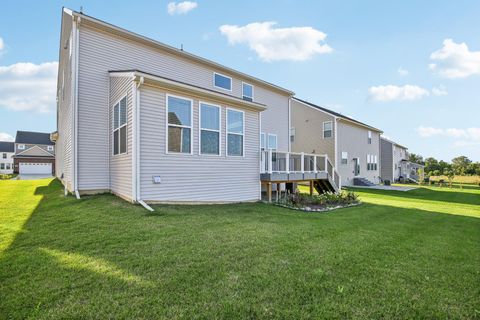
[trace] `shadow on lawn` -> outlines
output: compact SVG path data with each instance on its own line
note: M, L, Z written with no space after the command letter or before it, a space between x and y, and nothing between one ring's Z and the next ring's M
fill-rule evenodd
M359 191L374 194L398 197L403 198L415 199L422 200L439 201L453 203L476 205L480 205L480 189L478 188L479 193L459 192L460 191L450 192L438 190L434 190L425 188L420 188L408 191L381 190L377 189L363 188L351 188L350 190L355 191Z
M379 309L378 298L382 303L395 305L399 299L405 299L405 306L426 298L431 286L420 281L404 284L399 288L386 288L381 282L400 283L409 276L409 269L435 270L444 262L455 261L456 249L462 246L462 237L480 229L479 219L368 204L364 206L336 211L326 214L308 214L266 205L251 204L245 205L211 206L209 212L198 210L198 215L181 213L197 211L190 206L162 206L163 214L156 216L111 195L87 197L81 200L63 196L61 184L53 180L48 187L40 187L35 191L44 197L11 245L0 258L0 314L14 318L108 318L204 317L209 318L262 317L267 307L276 310L278 317L287 317L305 312L305 296L316 297L319 309L310 309L311 316L326 315L363 316L357 310L366 310L365 317L393 317L395 308ZM329 279L316 277L318 255L312 254L311 247L321 252L322 270L333 270L335 279L354 277L377 299L366 300L352 291L340 296L335 294L339 284ZM404 267L398 279L385 269L385 257ZM380 274L372 278L372 271L364 272L354 264L366 266L378 264ZM441 252L442 258L425 259L419 256L419 250L427 255ZM404 316L419 316L418 309L402 310ZM455 306L472 306L471 301L457 301L452 297ZM461 236L457 238L438 237L453 231ZM345 309L345 299L349 299L350 309ZM419 249L418 245L430 242L429 246ZM385 301L385 294L391 294L392 300ZM443 294L450 287L437 288ZM417 300L409 300L413 291ZM427 314L423 316L433 315L441 317L442 313ZM379 260L372 259L380 251ZM289 260L288 269L283 265ZM459 270L460 275L469 271ZM467 245L460 250L469 250ZM401 241L400 248L395 247Z

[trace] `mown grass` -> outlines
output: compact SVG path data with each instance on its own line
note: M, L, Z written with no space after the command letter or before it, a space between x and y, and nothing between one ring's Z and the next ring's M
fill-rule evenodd
M26 319L71 318L126 318L130 319L175 318L283 318L480 318L480 190L440 190L429 188L400 193L357 189L364 205L325 213L304 213L260 203L206 206L156 206L154 214L109 195L91 196L80 200L63 196L61 185L56 181L0 181L0 318Z

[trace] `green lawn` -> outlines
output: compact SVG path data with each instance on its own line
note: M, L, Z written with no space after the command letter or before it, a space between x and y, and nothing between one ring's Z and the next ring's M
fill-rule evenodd
M152 213L110 195L90 196L80 200L65 196L58 181L40 180L36 181L0 181L0 318L36 319L55 318L123 318L127 319L178 318L226 319L241 318L480 318L480 189L424 188L408 192L392 192L357 189L363 202L361 206L324 213L305 213L263 204L246 204L203 206L156 206Z

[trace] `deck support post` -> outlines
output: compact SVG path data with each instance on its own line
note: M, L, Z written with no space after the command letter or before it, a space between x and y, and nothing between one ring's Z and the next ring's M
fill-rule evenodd
M267 194L267 198L268 202L271 202L272 200L272 186L271 182L268 182L266 186L267 188L266 187Z
M278 202L280 197L281 183L277 183L276 188L277 189L276 192L277 190L276 195L276 201Z
M312 180L310 180L310 188L309 193L310 191L310 196L314 196L313 195L314 181Z

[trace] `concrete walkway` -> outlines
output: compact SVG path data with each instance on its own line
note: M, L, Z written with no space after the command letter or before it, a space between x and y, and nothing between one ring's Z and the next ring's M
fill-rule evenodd
M398 186L394 186L377 185L373 186L350 186L348 187L359 188L376 189L381 190L400 191L408 191L416 189L419 189L416 187L412 187Z
M40 174L20 174L16 177L12 179L17 180L34 180L48 178L52 178L52 175Z

